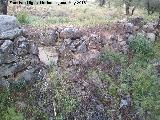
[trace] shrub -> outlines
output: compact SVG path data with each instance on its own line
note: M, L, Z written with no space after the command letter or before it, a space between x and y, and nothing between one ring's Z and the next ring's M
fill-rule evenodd
M130 49L133 53L133 58L132 62L129 66L125 64L120 64L124 66L122 66L122 72L120 77L121 78L116 81L111 80L110 82L108 91L110 95L111 95L117 98L115 99L121 99L117 95L121 94L123 95L130 94L132 98L133 106L134 111L140 119L153 120L159 120L160 116L160 104L159 106L160 101L160 97L159 93L160 89L160 85L159 83L160 79L157 77L155 68L154 67L151 63L151 62L155 56L155 49L154 44L148 41L145 37L137 35L130 42L129 40L129 45ZM111 52L113 51L106 51L102 53L101 58L102 61L110 60L115 62L116 63L125 63L125 56L119 53ZM104 79L104 76L101 77Z
M23 120L23 114L18 112L17 113L15 107L10 107L9 109L8 107L6 114L4 116L4 120Z
M9 87L11 92L16 91L16 92L20 91L25 90L27 85L26 81L22 79L22 80L10 82L10 87Z
M159 105L160 101L160 97L159 93L160 89L160 85L159 83L160 79L157 77L155 67L151 64L150 63L151 60L150 60L144 64L144 59L139 59L139 61L136 61L132 62L132 64L123 70L121 77L121 82L122 80L121 87L122 85L122 84L126 84L127 86L125 91L129 91L127 92L132 95L133 101L133 106L134 110L140 119L155 120L159 120L160 111L160 107ZM136 57L143 57L139 55L140 56L135 56L135 60L136 59L137 59ZM146 56L149 57L151 56Z
M112 61L116 63L122 63L126 62L126 56L121 53L116 52L111 50L104 50L101 54L101 61L105 61L108 60Z
M66 76L64 75L65 73L61 76L63 77L58 77L56 72L54 68L53 69L51 73L51 77L53 81L53 86L54 96L55 106L56 120L62 120L66 118L69 113L73 112L73 109L74 111L77 105L77 103L78 103L76 98L68 94L67 89L68 85L67 87L67 84L65 84L65 80L67 80Z
M22 10L24 11L20 11L17 15L17 18L20 23L24 24L28 24L29 22L29 15L26 11Z
M0 94L0 115L3 119L4 117L4 116L7 112L8 107L10 107L11 103L10 95L9 91L1 91Z
M135 57L142 60L142 61L144 60L148 60L154 57L155 53L153 43L148 40L143 36L142 35L138 35L136 36L130 41L129 42L129 47L132 51L134 53Z
M13 102L11 98L10 92L6 90L2 91L1 90L0 97L0 119L3 120L23 120L23 114L16 111L16 109L14 105L13 106Z
M159 106L160 100L160 95L159 93L160 89L159 78L158 78L154 69L153 66L149 65L148 66L146 69L140 69L141 72L137 72L134 76L135 79L134 79L132 87L133 95L133 99L135 108L140 114L140 116L144 116L142 117L147 118L157 120L159 119L160 111L160 104Z

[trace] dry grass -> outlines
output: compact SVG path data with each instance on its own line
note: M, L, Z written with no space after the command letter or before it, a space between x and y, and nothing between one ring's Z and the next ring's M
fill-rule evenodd
M108 24L114 22L118 20L126 19L128 17L124 15L124 9L117 7L116 8L112 6L109 9L108 6L103 7L99 7L97 4L89 3L88 4L82 5L83 4L77 5L70 4L64 5L58 5L54 4L50 5L35 5L31 6L21 5L9 5L9 14L13 15L17 15L18 12L23 10L28 12L29 18L29 24L33 26L39 27L56 26L77 26L81 27L88 26L95 26L101 24ZM156 18L156 15L148 16L146 12L143 10L136 10L134 16L140 16L144 17L147 20L151 20Z

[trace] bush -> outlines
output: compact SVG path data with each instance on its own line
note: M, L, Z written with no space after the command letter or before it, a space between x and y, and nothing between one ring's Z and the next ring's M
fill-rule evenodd
M121 53L116 52L111 50L104 50L101 54L101 61L103 61L103 62L107 60L114 61L112 62L118 63L122 63L126 62L126 56Z
M159 106L160 101L160 97L159 93L160 89L159 78L157 76L153 66L149 65L147 66L149 67L142 69L143 68L139 68L139 72L138 70L134 75L134 79L132 87L133 95L133 99L135 110L139 112L140 116L142 116L146 118L157 120L159 119L160 111L160 104Z
M8 107L6 114L4 116L4 120L23 120L23 114L18 112L17 113L15 107L10 107L9 109Z
M5 90L6 91L1 91L0 96L0 119L3 120L23 120L23 114L16 111L16 109L14 105L13 104L13 100L12 102L11 96L9 91Z
M129 42L129 47L130 49L133 53L133 58L132 62L129 66L125 64L126 57L124 55L110 51L106 51L102 53L101 58L102 61L110 60L115 62L113 63L124 63L122 67L121 76L119 77L121 78L116 81L111 80L109 86L108 90L109 94L115 97L117 98L115 99L120 99L118 95L131 95L133 104L133 114L138 116L140 118L138 119L155 120L159 120L160 116L160 104L159 106L160 101L160 97L159 93L160 89L160 85L159 83L160 79L157 77L155 68L154 67L151 63L153 59L155 56L155 49L154 44L149 41L144 37L139 35L137 35L130 41Z
M56 120L62 120L68 117L67 116L67 115L75 110L78 103L77 99L75 98L77 97L74 97L68 94L67 89L68 85L67 87L67 83L66 85L65 82L67 79L65 75L63 73L62 77L58 77L56 72L54 68L53 69L51 73L51 77L53 81L53 86L55 106Z
M3 119L5 114L7 113L7 109L10 107L11 103L10 95L9 91L1 91L0 94L0 113L1 119Z
M150 62L153 59L149 59L153 55L151 54L147 54L144 50L148 50L148 52L152 51L154 48L149 48L149 50L143 46L142 48L137 48L138 50L134 53L139 55L138 56L136 55L134 59L136 59L128 67L123 70L121 77L122 83L120 84L126 84L128 88L127 89L128 93L132 95L133 101L133 106L135 113L136 114L137 114L140 119L153 120L159 120L160 111L160 107L159 105L160 101L160 97L159 93L160 89L160 85L159 83L160 79L157 76L157 74L155 68ZM147 58L148 57L149 58L148 60L144 65L144 59L139 59L136 57L142 58L142 56ZM146 45L145 43L146 47L148 44ZM140 44L135 44L138 45Z
M28 24L29 22L29 15L26 11L22 10L24 11L20 11L17 15L17 18L20 23L24 24Z
M132 51L134 54L136 58L143 60L148 60L154 57L155 53L153 43L148 40L143 36L142 35L138 35L134 37L133 40L129 41L129 47Z
M157 77L156 72L156 71L153 65L148 64L146 67L140 65L142 64L138 63L132 63L129 67L125 69L122 74L121 79L123 79L123 82L120 84L126 84L127 86L128 87L125 91L129 91L127 92L132 95L133 101L133 107L136 115L137 114L141 119L143 118L147 118L147 120L159 120L160 110L160 104L159 106L160 100L160 95L159 93L160 89L160 85L159 83L160 79Z

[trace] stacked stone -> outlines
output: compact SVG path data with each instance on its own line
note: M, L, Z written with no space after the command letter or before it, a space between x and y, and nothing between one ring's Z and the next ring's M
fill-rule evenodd
M0 15L0 88L5 87L9 87L16 86L19 88L24 87L27 85L31 85L37 82L37 81L41 81L45 79L45 74L46 76L47 71L45 67L41 61L39 59L38 55L39 53L38 48L34 42L32 41L27 40L25 36L25 31L19 27L19 24L16 18L12 16L4 15Z

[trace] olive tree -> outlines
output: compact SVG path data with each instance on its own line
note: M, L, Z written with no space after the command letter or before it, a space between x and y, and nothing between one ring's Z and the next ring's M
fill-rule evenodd
M159 14L159 18L157 26L159 29L160 25L160 0L143 0L143 6L147 9L148 13L148 15L150 15L154 13L154 12L158 12Z
M143 5L147 10L149 15L154 13L155 12L159 12L160 14L160 0L143 0Z
M116 0L114 1L118 2L122 4L125 4L125 7L126 15L133 15L136 8L137 7L143 8L143 7L147 9L149 15L155 12L159 12L160 14L160 0Z
M126 15L133 15L136 8L141 2L141 0L111 0L109 1L115 4L113 5L119 6L123 6L124 4L125 8L125 11Z

